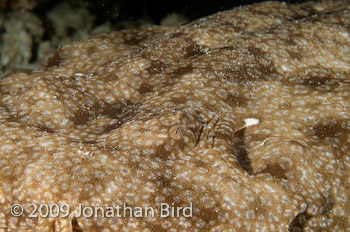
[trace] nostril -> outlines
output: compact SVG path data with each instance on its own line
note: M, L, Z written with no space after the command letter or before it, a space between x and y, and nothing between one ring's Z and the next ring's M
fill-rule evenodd
M186 131L187 130L185 125L181 124L178 124L174 125L170 127L168 133L169 131L169 136L174 139L178 140L182 138L185 135Z
M254 174L253 173L253 170L251 166L251 162L248 153L248 151L245 145L245 136L244 129L242 129L237 132L236 133L232 140L232 145L233 151L238 161L240 166L250 175Z
M259 119L253 118L247 118L245 119L244 120L244 125L236 129L235 129L233 138L232 139L232 147L235 155L240 165L247 173L251 175L253 174L253 170L251 166L251 162L248 153L248 151L245 145L245 129L248 127L256 125L259 123Z

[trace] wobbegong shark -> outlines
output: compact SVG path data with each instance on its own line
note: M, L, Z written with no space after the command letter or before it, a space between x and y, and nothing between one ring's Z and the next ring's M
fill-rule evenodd
M350 5L348 1L321 1L296 4L277 2L264 2L217 13L180 26L125 30L95 36L82 41L71 43L57 50L42 69L30 73L14 73L0 81L0 231L271 231L350 231L350 225Z

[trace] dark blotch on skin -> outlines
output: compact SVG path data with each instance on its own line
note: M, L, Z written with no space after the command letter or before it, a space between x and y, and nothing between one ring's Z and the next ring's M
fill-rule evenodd
M124 123L121 121L117 122L119 123L114 123L107 126L103 128L102 132L100 133L102 134L107 133L115 129L116 129L122 125Z
M248 101L243 95L239 95L237 96L230 94L229 93L225 99L226 102L230 105L235 105L239 107L241 107L245 106L247 101Z
M186 103L188 99L184 97L179 98L177 97L173 97L169 100L172 102L177 105L186 104Z
M338 133L340 133L344 130L342 127L340 122L336 121L327 121L329 122L320 123L316 124L313 128L314 133L319 139L323 140L326 138L334 138L338 136Z
M328 84L329 80L330 82L330 77L328 76L317 76L314 75L310 76L310 78L306 79L303 79L302 85L303 84L307 86L314 87L316 87L322 85Z
M188 73L192 73L193 71L193 67L190 63L189 65L182 67L179 68L174 71L174 75L176 76L180 76L184 75Z
M162 188L169 188L171 183L170 179L164 175L160 174L161 175L157 176L157 179L159 183L158 186L162 186Z
M165 67L166 69L166 63L165 63L161 61L157 60L158 61L153 61L151 62L151 66L147 69L145 70L147 71L151 74L157 74L164 73Z
M161 144L163 145L156 146L155 154L154 155L161 160L165 162L166 161L170 158L167 157L169 157L171 152L165 149L166 144Z
M59 51L56 51L54 55L48 59L46 66L45 65L44 69L49 69L53 67L59 67L63 62L64 60L64 56L63 58Z
M74 125L83 125L88 123L94 115L92 111L82 110L78 110L74 113L74 117L71 118L71 121L72 119Z
M187 47L186 48L186 53L185 58L193 57L197 57L202 55L205 54L202 50L204 49L200 46L195 45L191 45Z
M329 73L328 75L326 69L324 72L320 72L316 71L309 71L309 73L301 73L302 79L297 81L299 82L299 83L312 89L314 89L320 91L328 92L338 87L340 82L342 82L342 80L334 78L331 77ZM326 88L318 88L320 87L328 87Z
M104 116L113 119L122 119L125 121L132 116L134 111L131 109L135 107L135 105L130 102L126 102L124 103L117 103L113 104L103 103L96 103L90 108L82 108L76 111L73 115L74 115L71 119L75 125L83 125L88 123L92 121L91 119L92 119L100 115L100 116Z
M56 132L52 129L44 125L40 125L39 127L38 125L38 129L41 131L48 133L52 133Z
M288 228L288 231L293 232L302 232L304 228L304 227L307 222L311 217L305 210L304 212L300 212L300 213L296 215L290 224Z
M83 232L83 231L79 225L76 218L74 217L72 220L72 224L73 232Z
M340 158L345 158L347 153L348 155L350 151L349 140L348 134L350 133L350 123L346 120L337 120L329 118L316 124L311 127L310 134L313 138L313 142L318 145L322 143L332 148L332 152Z
M258 48L251 46L250 46L248 50L248 52L249 56L253 56L255 59L257 66L254 68L257 68L263 75L261 76L270 76L275 73L276 73L273 63L268 56L264 51Z
M286 170L281 167L280 165L276 164L270 164L272 165L267 165L265 169L264 169L259 173L268 173L272 176L278 179L278 180L283 179L287 179L286 176Z
M325 215L331 212L331 211L335 205L335 200L333 196L331 195L329 195L328 198L327 198L325 203L321 209L321 214L324 215Z
M181 31L177 31L179 32L175 32L170 35L170 38L176 38L184 36L184 33Z
M237 82L242 84L254 81L268 80L276 76L277 73L272 62L268 57L267 54L260 49L256 48L252 47L240 51L240 56L236 58L238 60L232 63L236 64L236 65L225 68L223 73L225 79L231 82ZM234 49L238 49L235 47L226 47L222 50L227 50L227 52ZM230 54L225 55L229 56Z
M130 38L124 38L124 43L128 45L135 45L135 46L139 44L141 42L146 38L146 36L142 36L136 35Z
M148 92L152 92L154 86L149 84L145 82L143 82L138 90L140 94L143 94L141 95L148 93Z
M199 218L203 220L206 224L206 225L205 229L206 227L207 229L211 228L210 225L211 221L215 222L219 221L218 217L218 213L220 212L216 212L212 209L203 207L198 207L200 212L198 215Z

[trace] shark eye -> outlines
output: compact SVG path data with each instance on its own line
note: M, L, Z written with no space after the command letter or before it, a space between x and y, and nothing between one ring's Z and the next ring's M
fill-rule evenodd
M186 126L181 124L177 124L175 125L174 125L170 127L168 132L170 137L177 140L181 139L185 134L186 132Z

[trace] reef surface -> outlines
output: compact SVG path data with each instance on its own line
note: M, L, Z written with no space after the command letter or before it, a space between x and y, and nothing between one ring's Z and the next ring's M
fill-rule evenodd
M13 74L0 81L0 230L5 231L287 231L350 231L350 32L350 6L348 1L324 1L297 5L275 2L267 2L238 8L206 17L180 27L153 27L146 29L128 30L99 35L60 48L49 60L46 66L38 72ZM167 216L162 210L165 205L172 207ZM12 204L21 204L24 213L20 216L21 208ZM145 215L146 206L153 214ZM78 214L83 207L85 215Z

